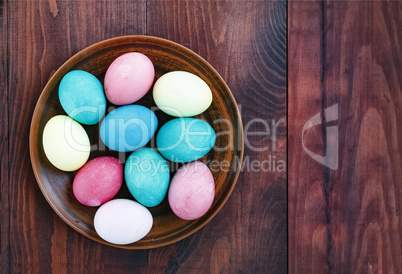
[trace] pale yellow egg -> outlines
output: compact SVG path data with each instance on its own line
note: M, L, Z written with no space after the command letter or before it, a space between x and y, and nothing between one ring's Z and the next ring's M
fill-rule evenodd
M78 169L86 163L89 157L90 151L90 142L87 134L84 128L77 122L68 116L63 115L59 115L50 119L45 126L43 133L43 145L44 151L49 161L57 168L64 171L73 171Z

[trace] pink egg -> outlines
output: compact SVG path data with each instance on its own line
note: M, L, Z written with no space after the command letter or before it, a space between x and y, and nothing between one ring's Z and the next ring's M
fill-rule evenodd
M196 161L184 165L178 169L171 182L168 193L168 201L171 208L176 215L181 218L187 220L191 220L198 219L206 213L213 203L215 192L215 185L213 177L208 167L204 164L198 161Z
M107 99L112 103L116 105L125 105L133 103L143 97L150 89L153 83L155 74L153 63L146 55L136 52L130 52L122 55L115 59L109 67L106 72L104 80L104 88Z
M79 170L74 179L73 184L73 191L74 195L79 202L87 206L98 206L112 199L118 192L122 186L123 178L123 166L117 158L106 156L102 156L94 159L88 162Z

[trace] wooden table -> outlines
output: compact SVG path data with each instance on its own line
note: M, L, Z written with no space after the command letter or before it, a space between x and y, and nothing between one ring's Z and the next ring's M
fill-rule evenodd
M1 49L0 54L0 146L1 178L0 201L0 273L134 273L138 272L235 273L401 273L402 223L402 1L354 1L300 1L222 0L173 0L33 1L12 0L0 2ZM163 37L180 43L198 53L214 66L231 88L240 106L246 133L246 144L244 169L231 197L215 218L197 233L173 245L150 250L122 250L103 245L88 239L67 226L53 211L44 198L35 180L30 163L28 140L30 122L35 104L45 84L55 70L76 52L96 42L113 37L132 34L143 34Z

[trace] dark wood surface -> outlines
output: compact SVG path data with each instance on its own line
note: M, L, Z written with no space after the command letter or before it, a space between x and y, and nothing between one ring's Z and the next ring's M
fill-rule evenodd
M288 60L289 73L288 92L288 150L289 172L288 189L289 273L401 273L402 225L401 221L402 203L402 178L401 174L402 136L402 2L398 1L385 2L375 1L319 1L297 2L291 1L288 8L289 21ZM324 155L325 144L332 146L336 144L332 128L338 130L338 166L323 165L318 163L304 151L301 140L302 130L306 122L317 113L324 114L325 109L338 106L337 119L330 121L332 110L320 117L321 124L304 132L304 145L316 154Z
M401 273L402 149L402 31L402 3L397 1L334 1L225 1L215 0L73 1L50 0L46 1L2 1L0 5L2 48L0 52L0 139L1 182L0 195L0 273L154 272L215 273L395 273ZM207 226L193 235L175 244L151 250L123 250L99 244L74 231L55 214L44 198L35 180L30 163L28 141L29 127L36 101L51 74L72 55L87 46L104 39L127 34L148 34L170 39L194 50L214 66L229 85L241 109L245 130L258 135L247 134L244 169L233 193L224 207ZM325 144L334 144L331 128L338 127L338 166L333 169L319 163L307 154L303 147L323 156ZM338 119L326 123L323 114L319 117L321 124L306 130L302 141L303 127L310 118L337 104ZM252 164L275 159L287 162L287 170L256 171Z
M229 200L213 220L195 234L173 245L149 250L123 250L102 245L86 238L69 227L55 214L44 198L35 180L30 163L28 141L29 127L34 107L43 87L56 69L75 53L96 42L113 37L132 34L147 34L170 39L192 49L206 59L221 75L231 88L242 110L244 125L256 118L268 120L286 117L286 3L265 1L184 1L180 0L114 1L6 1L1 3L2 25L2 65L1 146L2 189L1 194L1 272L22 273L63 273L106 272L115 273L156 272L208 273L231 272L265 272L269 270L279 273L285 273L287 269L286 192L286 172L268 172L260 173L244 170ZM283 125L279 128L276 156L286 161L286 131ZM251 145L262 148L265 143L271 142L270 136L250 136ZM268 158L267 151L256 152L249 148L245 152L250 161ZM260 128L261 124L254 123L250 127Z

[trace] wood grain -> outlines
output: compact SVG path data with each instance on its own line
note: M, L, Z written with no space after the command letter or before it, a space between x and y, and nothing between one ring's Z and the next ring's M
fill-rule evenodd
M7 82L8 78L8 72L7 61L8 47L7 43L8 39L7 34L7 8L2 2L0 5L0 29L2 38L0 56L1 63L0 68L0 146L0 224L0 273L8 273L9 269L9 210L10 210L8 197L9 177L9 147L8 124L8 106L7 102L8 92L8 86Z
M294 273L321 273L325 272L344 273L400 273L402 269L401 261L402 233L400 213L402 209L401 194L402 94L401 89L402 59L401 49L402 7L401 2L378 2L374 1L338 2L316 1L302 2L290 1L288 11L289 20L288 53L289 80L288 93L289 141L288 145L289 153L289 272ZM321 124L306 131L303 144L316 154L323 156L325 145L337 141L339 154L336 168L329 168L317 162L304 152L301 137L303 125L317 113L321 114ZM325 109L338 104L338 119L331 122L326 121ZM338 140L330 140L330 126L338 129Z
M249 131L265 131L262 122L252 123L257 118L268 123L270 128L272 119L278 121L286 116L286 3L267 1L173 1L148 1L148 33L175 41L192 49L208 60L217 70L228 84L241 108L244 126L250 123ZM187 246L180 242L174 246L186 252L175 252L172 248L150 250L149 255L150 264L157 264L160 258L169 259L167 271L188 273L208 272L217 273L252 272L262 273L269 269L274 273L285 273L287 268L286 209L286 169L282 172L254 172L247 166L227 203L216 217ZM268 134L248 137L252 146L246 144L245 157L249 163L254 161L261 162L268 159L270 155L286 161L286 125L282 124L277 127L277 139ZM268 149L257 151L252 147L263 148L268 145ZM277 147L275 151L271 146L274 141Z
M2 107L1 121L10 121L1 125L7 129L10 146L8 150L2 145L2 171L2 195L1 208L3 221L10 213L10 221L1 225L10 227L5 236L2 229L2 262L6 267L1 271L16 273L53 273L154 272L183 273L212 272L266 272L267 268L277 273L286 273L286 171L276 172L255 172L249 169L245 170L233 194L221 211L203 230L173 245L147 251L121 250L99 244L82 236L70 228L54 213L39 190L29 162L28 141L29 126L35 104L42 89L52 74L71 56L88 45L112 37L131 34L146 34L159 36L181 43L198 53L214 66L229 85L242 109L245 124L258 117L260 122L250 124L250 130L264 132L264 121L268 122L270 128L273 119L277 122L286 116L286 2L258 1L219 1L152 0L134 1L125 0L81 1L14 1L2 2L3 19L2 36L8 50L1 68L8 73L0 76L7 78L7 96L0 97L7 100L7 109ZM276 128L275 134L250 135L250 141L253 147L270 146L264 151L255 151L251 148L246 151L250 162L268 160L269 155L286 160L286 123L281 121Z
M109 271L117 268L127 272L135 266L147 264L147 251L131 252L117 252L113 249L98 244L80 235L60 222L59 218L48 205L38 187L31 168L28 145L29 127L35 105L39 95L52 73L72 55L87 46L107 38L129 34L144 34L146 29L145 20L145 2L119 1L115 4L109 1L8 1L7 6L8 31L10 38L8 42L9 51L8 60L8 87L9 127L10 153L9 157L10 173L9 181L10 223L10 253L9 268L12 273L26 273L30 272L43 273L66 271L65 263L67 260L67 271L75 273L89 269L94 272Z

